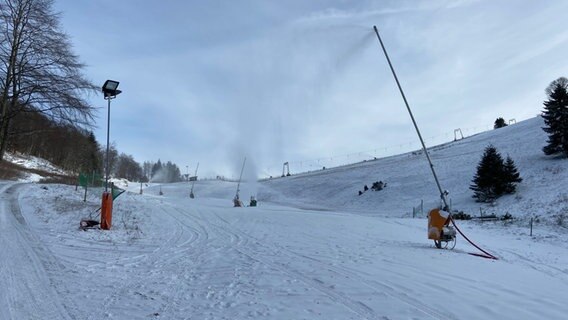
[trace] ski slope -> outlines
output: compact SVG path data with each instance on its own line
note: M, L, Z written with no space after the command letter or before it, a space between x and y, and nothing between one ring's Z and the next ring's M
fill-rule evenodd
M523 218L512 222L459 222L461 228L480 245L500 257L497 262L469 255L474 249L459 237L455 251L437 250L426 238L426 219L409 217L406 206L422 198L429 204L437 204L437 196L424 160L416 155L408 154L350 166L257 183L244 183L240 197L246 201L249 195L258 194L260 207L233 208L231 200L236 190L236 183L219 181L198 181L195 186L196 199L189 199L189 185L185 183L145 186L141 196L137 184L115 201L112 231L91 230L86 232L77 229L79 221L95 212L100 202L100 192L91 192L83 203L83 191L70 186L3 182L0 188L1 266L0 319L544 319L565 319L568 309L565 299L568 292L568 235L565 228L556 226L551 218L559 209L537 211L543 217L531 236ZM528 185L521 187L518 194L498 201L493 210L510 210L520 217L528 217L552 199L560 199L566 182L564 169L547 170L542 168L566 168L566 159L551 159L540 156L536 137L540 124L537 118L507 128L493 131L433 149L432 154L444 187L451 191L454 207L478 209L466 189L485 146L490 141L503 153L510 151ZM357 196L356 191L375 180L387 181L388 187L382 191Z
M544 156L542 149L546 142L547 137L542 128L545 124L540 116L510 126L490 131L438 146L429 146L429 153L443 189L448 191L453 210L461 210L479 216L480 208L487 214L493 213L503 215L508 212L516 217L539 216L543 219L547 219L555 215L568 212L568 193L560 188L568 182L568 161L563 157ZM408 216L423 199L425 208L437 207L440 203L440 196L425 155L420 151L404 154L342 167L282 178L269 180L265 184L268 191L261 190L261 199L289 204L288 199L293 198L292 206L301 202L303 206L333 209L339 208L353 212L382 216L397 217ZM469 188L485 148L492 143L505 159L508 154L514 161L524 181L518 185L516 194L503 196L490 206L475 203ZM387 188L379 192L366 192L361 196L356 196L366 183L370 189L372 182L379 180L388 183Z

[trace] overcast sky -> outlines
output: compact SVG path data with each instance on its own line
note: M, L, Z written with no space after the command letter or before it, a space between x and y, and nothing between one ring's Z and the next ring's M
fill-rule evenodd
M372 27L377 25L428 146L454 139L454 129L461 128L465 135L489 129L498 116L519 121L536 116L542 109L545 88L553 79L568 75L568 33L565 16L568 11L568 1L547 0L505 1L484 0L366 1L278 1L102 0L92 1L56 0L56 10L62 13L62 27L70 35L76 52L87 65L84 73L94 82L102 85L106 79L118 80L123 93L111 104L111 139L120 151L134 156L137 161L174 161L185 174L187 165L192 172L199 160L201 176L237 176L243 158L247 156L247 170L261 177L281 174L283 161L289 161L292 172L417 149L420 144ZM92 104L101 108L95 133L100 143L106 143L106 103L100 95L91 97Z

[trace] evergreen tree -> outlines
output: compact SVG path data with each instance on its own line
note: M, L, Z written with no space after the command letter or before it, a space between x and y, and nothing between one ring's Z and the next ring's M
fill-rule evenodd
M568 156L568 79L561 77L554 81L547 87L546 92L549 99L544 102L544 110L542 116L546 125L543 129L548 135L547 145L543 147L543 151L546 155L550 155L562 152Z
M505 187L502 182L504 162L502 156L499 154L494 146L489 145L485 150L481 160L477 167L477 171L472 181L473 183L469 188L474 191L473 197L477 199L478 202L490 202L503 194Z
M509 155L505 162L495 147L489 145L485 150L481 160L477 167L477 171L470 189L474 191L473 197L479 202L490 202L505 194L510 194L516 192L516 184L521 182L522 180L514 162Z
M82 168L88 172L92 172L101 173L102 171L101 160L99 151L100 147L92 131L88 133L87 142L87 161L86 168Z
M505 122L504 118L500 117L496 119L494 123L494 129L503 128L501 127L505 127L508 125Z
M516 183L522 182L522 179L514 162L510 156L507 156L504 164L503 171L503 175L505 186L505 193L514 193L516 190Z
M158 162L153 165L151 171L151 175L150 179L153 179L156 175L157 174L162 170L162 164L159 158Z

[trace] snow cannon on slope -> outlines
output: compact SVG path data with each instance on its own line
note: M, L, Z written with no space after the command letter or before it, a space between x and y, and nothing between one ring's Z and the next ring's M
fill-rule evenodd
M238 193L233 200L234 207L243 207L243 203L242 202L239 198Z
M257 201L255 197L253 196L251 196L250 200L249 207L256 207L257 205Z
M451 220L449 212L438 209L432 209L428 214L428 238L434 241L436 248L453 249L456 244L456 230L451 226L449 224Z

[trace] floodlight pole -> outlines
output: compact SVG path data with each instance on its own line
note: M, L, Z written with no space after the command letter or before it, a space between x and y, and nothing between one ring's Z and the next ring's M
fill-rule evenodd
M111 100L116 97L114 96L109 96L105 95L104 99L108 101L108 106L107 127L107 133L106 154L106 158L105 179L105 192L108 192L108 184L110 171L109 164L110 164L109 157L109 152L110 130L110 112Z
M101 218L100 227L104 230L110 230L112 223L112 203L113 201L112 194L108 192L108 188L110 171L110 161L109 157L110 143L110 112L111 100L115 98L122 91L117 89L119 84L119 81L110 80L106 80L102 88L104 99L108 101L107 131L106 159L105 178L105 190L102 195L101 214L100 213Z
M423 139L414 117L399 81L389 57L385 47L379 34L377 27L373 26L375 32L377 36L383 51L393 75L397 85L405 104L410 116L419 138L424 152L426 156L428 161L442 200L444 204L444 209L449 210L448 201L447 203L446 194L443 190L440 183L435 171L434 166L428 153Z

